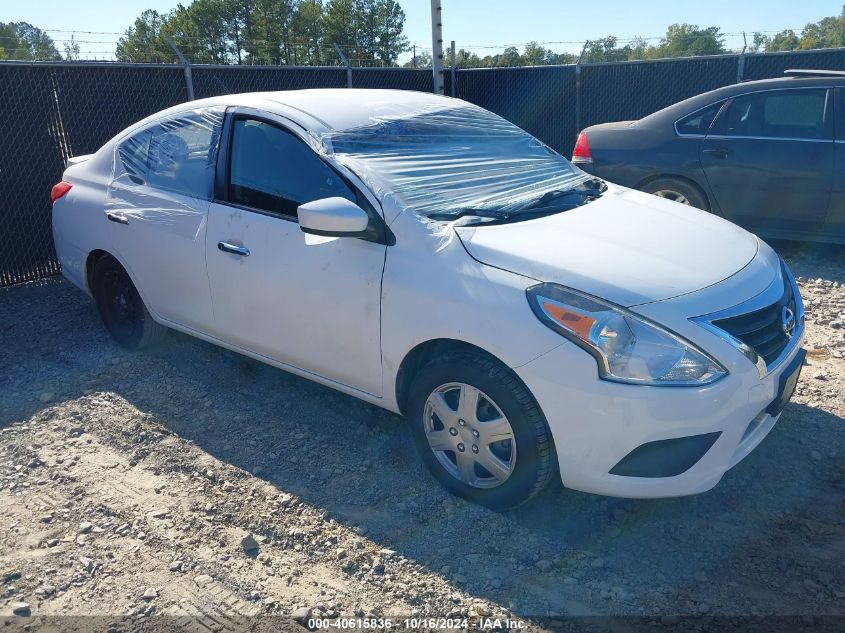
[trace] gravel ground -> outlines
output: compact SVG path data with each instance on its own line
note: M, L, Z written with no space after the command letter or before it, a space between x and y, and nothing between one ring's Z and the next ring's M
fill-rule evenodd
M808 309L808 360L795 397L766 441L709 493L690 498L644 501L610 499L551 487L528 505L500 514L449 497L422 468L401 418L341 394L197 340L175 334L153 351L132 354L115 346L101 326L92 301L68 284L57 280L0 290L0 614L132 616L140 621L154 614L199 615L219 631L253 615L307 616L514 615L529 618L529 628L542 629L537 619L547 615L644 615L668 625L679 615L845 615L845 248L779 244L801 284Z

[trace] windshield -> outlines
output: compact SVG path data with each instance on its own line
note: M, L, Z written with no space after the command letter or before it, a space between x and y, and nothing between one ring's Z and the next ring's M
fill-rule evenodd
M446 220L469 216L485 220L510 219L539 214L538 205L547 213L572 208L575 197L580 205L592 197L564 195L571 190L583 190L584 183L594 179L574 167L564 158L522 130L499 116L476 106L459 102L453 107L432 109L390 117L374 117L371 124L350 130L329 133L322 138L328 150L370 184L379 197L391 196L401 205L431 219ZM593 186L591 196L600 195L600 191Z

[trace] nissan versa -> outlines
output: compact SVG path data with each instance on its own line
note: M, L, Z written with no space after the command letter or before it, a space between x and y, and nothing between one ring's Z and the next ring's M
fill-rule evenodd
M169 327L218 344L407 416L411 431L427 468L451 492L488 506L505 507L528 499L556 475L572 489L623 497L665 497L705 492L760 443L776 422L794 389L803 360L803 308L796 284L784 262L759 238L711 214L661 198L606 183L582 171L536 139L496 115L460 100L413 92L347 89L276 92L224 96L184 104L154 115L120 133L93 155L71 158L62 181L52 189L54 239L66 278L92 295L107 329L121 345L137 349L160 341Z

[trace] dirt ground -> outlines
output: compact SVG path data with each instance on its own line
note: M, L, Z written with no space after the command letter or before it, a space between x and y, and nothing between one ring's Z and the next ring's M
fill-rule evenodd
M552 486L526 506L502 514L450 497L423 469L401 418L300 378L183 335L172 334L164 345L145 353L127 353L112 342L101 325L92 301L67 283L55 280L0 290L0 613L43 616L107 616L140 623L162 614L190 617L208 631L233 629L255 615L280 615L274 630L286 627L291 617L519 616L538 631L547 615L643 615L653 626L669 625L682 615L795 615L800 617L845 614L845 247L778 244L799 279L808 309L808 360L795 397L768 438L711 492L689 498L643 501L602 498ZM104 618L102 630L122 630Z

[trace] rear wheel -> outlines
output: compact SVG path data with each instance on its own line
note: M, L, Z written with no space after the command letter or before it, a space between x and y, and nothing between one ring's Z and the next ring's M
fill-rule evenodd
M676 202L704 210L709 211L709 205L706 199L698 189L693 185L680 179L672 178L660 178L646 184L641 189L645 192Z
M129 349L138 349L151 346L163 340L167 333L167 328L155 322L152 318L127 272L114 257L108 255L100 258L94 265L91 276L90 285L99 313L107 330L119 344Z
M408 416L415 442L425 464L442 485L452 493L477 503L494 508L505 508L525 502L542 489L550 479L554 464L551 437L545 418L528 390L511 371L490 357L475 351L459 351L435 358L422 368L412 383L408 404Z

